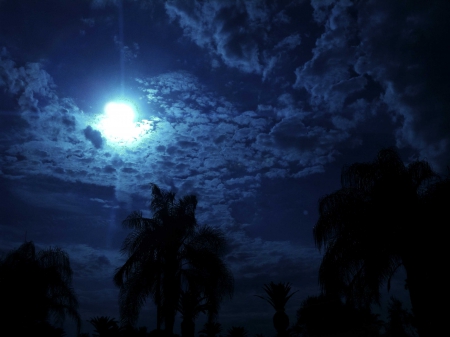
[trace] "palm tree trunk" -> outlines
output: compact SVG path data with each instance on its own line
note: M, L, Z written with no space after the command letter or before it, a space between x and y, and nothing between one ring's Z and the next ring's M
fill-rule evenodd
M289 318L285 312L284 311L278 311L274 314L273 319L273 323L275 328L277 332L277 337L280 337L287 336L287 329L289 326Z
M436 312L439 308L429 304L434 300L436 300L433 295L432 290L432 285L424 279L429 276L424 268L421 268L422 263L416 263L421 260L420 256L418 259L414 258L403 258L403 262L407 276L407 284L413 313L416 320L416 326L420 337L430 337L439 335L438 330L441 322L436 322L436 318L435 316Z
M161 304L157 305L157 326L156 328L159 332L161 329L161 323L162 319L161 314L161 305L159 305Z
M180 298L181 284L181 280L179 275L177 275L178 267L178 261L175 254L172 256L168 256L166 261L167 267L165 275L163 281L164 285L163 289L164 293L164 310L165 326L165 330L168 335L173 335L173 331L174 327L175 319L178 307L178 303Z
M156 284L155 301L157 309L157 328L156 328L158 331L161 330L162 315L161 300L161 276L159 276L157 280Z
M165 331L167 336L172 336L173 334L174 325L175 321L175 315L172 315L170 314L166 316L165 321Z
M184 318L181 324L181 336L184 337L194 337L195 335L195 324L193 319L185 318Z
M171 292L168 295L166 290L165 294L166 293L164 302L163 307L164 325L164 329L167 335L168 336L174 335L173 334L174 325L175 321L175 318L177 310L177 303L175 295Z

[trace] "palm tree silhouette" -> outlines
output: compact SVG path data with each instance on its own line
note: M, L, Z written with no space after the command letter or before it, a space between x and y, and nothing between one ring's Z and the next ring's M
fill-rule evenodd
M243 327L239 327L233 326L229 329L228 329L226 337L247 337L248 335L248 331Z
M108 317L109 316L96 316L98 317L91 318L89 321L93 326L95 330L93 336L96 337L118 337L121 330L116 319Z
M199 331L199 336L202 337L221 337L220 333L222 332L222 327L220 323L210 321L212 322L206 322L203 327L203 329Z
M125 322L134 323L147 297L151 296L157 308L157 330L159 330L163 319L166 333L173 334L176 311L180 309L180 299L186 300L188 296L192 296L194 289L196 298L199 302L193 307L205 308L211 320L217 312L220 304L225 295L232 296L233 286L233 276L222 260L226 243L224 235L220 230L208 226L198 227L195 217L197 198L192 194L179 199L175 199L175 193L162 190L156 184L152 184L152 200L150 206L153 218L144 218L140 212L133 212L122 223L133 230L124 241L122 251L128 258L124 265L117 270L113 280L120 288L120 307L121 317ZM186 304L183 308L183 316L186 320L184 325L192 327L193 320L196 316L195 310L190 312ZM184 331L192 331L191 327Z
M415 335L414 330L414 320L413 315L409 313L406 309L404 309L401 301L392 296L391 296L388 307L388 320L385 326L385 337L410 337Z
M49 322L53 320L58 325L62 323L66 315L75 320L79 332L81 321L77 311L78 303L72 287L72 272L68 255L59 248L49 248L36 252L34 243L30 241L23 244L0 259L0 325L7 331L16 331L18 335L24 336L30 333L37 334L63 334L62 329L53 327Z
M370 163L356 163L343 169L341 177L341 189L319 200L319 218L313 231L316 244L319 249L326 248L319 271L319 281L324 292L331 295L342 295L359 307L368 307L372 302L379 303L381 286L387 283L389 289L391 276L402 264L407 274L407 284L414 313L417 319L419 335L429 336L437 324L428 310L431 305L429 293L433 283L442 279L438 274L442 269L443 257L438 255L438 250L443 248L442 235L434 231L426 231L423 226L433 220L438 222L428 225L436 231L442 230L435 225L450 220L443 204L450 204L449 190L425 161L417 161L405 166L393 148L381 150L374 161ZM434 209L447 220L431 218L430 209ZM436 209L436 199L441 201L440 206ZM426 200L435 200L428 207Z
M289 326L289 318L285 311L285 306L287 302L297 291L290 293L291 289L290 283L280 283L276 284L271 281L269 285L265 284L264 289L268 297L263 297L258 295L254 295L265 300L274 308L276 312L273 317L273 323L275 328L277 332L277 336L287 336L287 329Z
M335 296L327 296L322 294L318 296L310 296L304 300L297 312L297 320L292 329L293 335L306 336L375 336L379 336L381 322L376 315L366 308L360 309L355 308L349 303L343 303L339 297Z
M200 293L197 289L193 290L191 285L191 288L186 291L182 290L181 293L178 311L179 311L182 317L181 328L181 335L184 337L193 337L195 334L195 320L201 312L205 312L207 308Z

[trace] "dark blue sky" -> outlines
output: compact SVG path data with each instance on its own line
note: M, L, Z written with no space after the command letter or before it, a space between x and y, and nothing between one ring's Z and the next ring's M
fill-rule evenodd
M118 318L117 291L112 282L113 271L124 261L118 252L126 232L120 223L132 210L145 210L150 198L149 182L177 192L179 196L195 193L199 199L198 222L219 227L227 233L232 249L227 257L236 279L235 299L224 303L219 318L224 327L244 325L253 333L273 334L271 307L252 295L261 294L264 282L291 282L297 293L290 301L287 309L292 322L303 298L318 294L317 272L321 257L312 240L312 228L317 218L317 199L338 188L342 165L371 160L382 147L397 146L405 163L418 159L427 160L441 174L450 163L449 12L449 1L352 1L348 0L308 1L224 1L70 0L61 1L1 0L0 9L0 251L16 248L26 238L41 247L59 246L69 253L75 274L74 282L83 321L99 314ZM138 113L136 121L142 132L132 140L116 142L102 127L104 105L110 100L126 100L133 103ZM140 323L154 329L155 310L150 303L142 312Z

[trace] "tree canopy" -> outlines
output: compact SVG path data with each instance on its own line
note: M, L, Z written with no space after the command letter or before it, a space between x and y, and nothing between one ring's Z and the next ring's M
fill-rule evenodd
M77 323L78 331L81 323L78 311L78 302L72 286L72 271L68 255L59 248L50 248L37 251L33 242L26 242L0 259L0 324L3 329L14 331L17 335L24 336L32 332L34 334L41 332L47 334L52 330L58 330L53 324L60 325L67 314Z
M224 297L232 295L234 281L231 272L222 259L227 244L223 232L216 228L198 225L195 216L197 201L195 195L188 195L176 200L175 193L162 190L155 184L151 184L152 199L150 204L151 218L144 218L140 212L133 212L123 221L124 225L132 230L123 243L122 252L127 256L127 260L123 266L117 269L114 279L120 290L120 309L122 320L134 323L147 297L151 297L157 307L157 321L159 330L163 319L166 332L172 335L176 312L180 310L183 316L184 335L192 335L195 328L194 320L201 311L206 311L211 319L217 314L220 303Z
M409 291L414 313L417 319L420 336L430 336L439 324L436 318L439 314L436 300L440 290L436 285L443 284L443 269L444 225L450 223L450 218L446 209L450 203L450 192L448 179L441 179L425 161L416 161L405 166L395 149L382 149L374 161L369 163L356 163L342 169L340 189L320 199L319 204L319 218L313 231L316 244L319 249L325 249L319 272L319 281L326 295L341 295L361 308L380 301L380 287L389 283L390 279L399 266L405 268L407 276L406 285Z

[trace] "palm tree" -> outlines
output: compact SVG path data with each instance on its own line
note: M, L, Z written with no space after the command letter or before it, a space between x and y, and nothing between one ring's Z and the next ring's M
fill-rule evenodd
M280 283L276 284L271 281L269 285L265 284L264 289L268 297L263 297L258 295L254 295L265 300L275 309L275 313L273 317L273 323L276 330L278 336L287 336L287 329L289 326L289 318L285 311L285 306L287 302L297 291L290 293L291 289L290 283Z
M379 336L379 332L381 325L377 315L373 314L367 308L361 309L354 308L350 303L343 303L339 297L330 297L322 294L318 296L310 296L304 300L297 312L297 320L292 329L293 333L302 337L319 336Z
M202 337L221 337L220 333L222 332L222 327L220 323L210 321L212 322L206 322L203 327L203 329L199 331L199 336Z
M413 320L414 322L413 316L405 309L404 309L401 301L392 296L391 296L388 308L388 321L385 325L385 331L386 329L385 337L411 337L414 333Z
M7 330L16 331L17 335L40 334L63 334L63 330L50 325L51 320L60 325L67 314L77 322L78 333L81 323L77 310L78 303L72 287L72 272L68 255L59 248L49 248L36 252L34 243L30 241L23 244L0 259L0 317L0 325Z
M233 326L229 329L228 329L226 337L247 337L248 335L248 331L243 327L239 327Z
M203 299L199 291L196 288L195 290L191 288L186 291L181 291L180 301L178 310L182 316L181 329L181 335L184 337L193 337L195 334L195 320L200 313L206 311L206 306L203 302Z
M92 318L88 321L93 325L94 329L94 337L118 337L120 332L120 329L117 321L113 318L111 318L107 316L99 316Z
M180 300L183 294L192 293L194 285L199 307L203 305L209 316L214 317L224 296L233 294L233 276L222 260L226 243L224 235L220 230L208 226L198 227L195 217L197 198L192 194L179 199L175 199L175 193L162 190L155 184L151 184L152 190L152 200L149 208L153 214L153 218L144 218L140 212L133 212L122 223L133 230L123 242L122 252L127 255L127 260L123 266L117 269L114 280L120 288L120 309L122 321L134 323L138 317L139 312L147 297L151 296L157 308L157 327L158 331L164 318L165 332L172 335L176 312L180 309ZM186 306L183 313L189 324L196 316L195 312L189 314Z
M430 297L426 292L430 291L434 281L440 281L437 272L442 271L443 258L437 254L437 250L445 248L438 224L450 223L448 214L444 211L450 201L448 184L444 184L425 161L417 161L405 166L394 149L382 149L372 163L356 163L343 169L341 177L342 188L335 192L320 199L319 204L319 218L313 231L316 244L319 249L326 248L319 271L319 281L325 294L343 296L358 306L367 307L374 302L379 304L380 294L380 287L387 283L389 289L391 275L402 265L407 273L407 284L414 313L417 319L419 333L422 337L430 335L437 323L430 313L424 312L431 306ZM431 219L430 208L442 215L444 220ZM433 206L428 206L427 200L434 200ZM431 269L430 264L441 269ZM438 221L430 224L429 219ZM429 230L423 230L426 223Z

